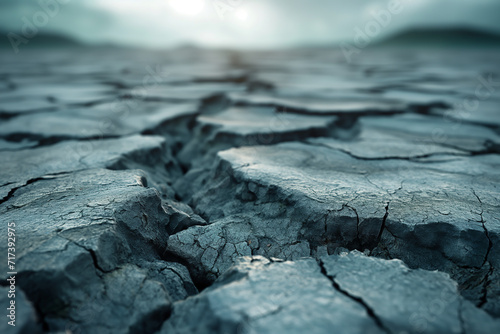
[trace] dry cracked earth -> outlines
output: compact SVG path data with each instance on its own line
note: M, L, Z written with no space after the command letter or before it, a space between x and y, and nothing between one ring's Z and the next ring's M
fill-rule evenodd
M0 55L0 212L3 229L0 254L7 254L7 224L15 224L16 327L8 326L3 313L0 333L302 333L500 333L500 69L498 52L451 50L396 52L365 50L356 62L348 65L338 51L292 50L285 52L234 52L181 48L165 52L102 49L88 50L52 50ZM2 313L8 305L7 261L0 260Z

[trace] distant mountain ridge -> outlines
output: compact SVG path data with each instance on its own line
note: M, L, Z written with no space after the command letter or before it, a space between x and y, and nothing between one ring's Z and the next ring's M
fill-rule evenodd
M418 28L404 31L386 38L375 44L379 46L465 46L477 46L500 47L500 34L471 28Z
M500 47L500 33L496 33L472 28L414 28L395 34L373 43L372 46L389 47L393 46L398 47L420 47L431 46L458 47L462 46L479 47ZM71 37L52 33L40 32L32 38L27 38L28 43L19 45L20 49L24 48L43 47L65 47L92 46L80 42ZM7 31L0 31L0 49L12 48ZM308 47L317 48L327 48L330 46L324 45L315 45ZM112 46L117 47L119 45L105 44L93 46ZM15 32L18 36L23 37L20 32Z
M19 44L19 48L34 47L71 47L83 45L71 37L63 36L63 35L41 32L37 34L31 38L26 38L18 32L14 32L18 37L24 38L29 41L25 44L23 43ZM9 32L0 31L0 48L11 48L12 46L8 36Z

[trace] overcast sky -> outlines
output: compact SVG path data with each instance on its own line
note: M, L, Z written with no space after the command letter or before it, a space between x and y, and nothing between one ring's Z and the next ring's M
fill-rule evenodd
M327 44L352 40L356 26L362 29L373 19L373 13L388 9L389 0L41 0L45 2L55 1L60 4L57 13L44 25L43 16L39 12L41 8L38 0L0 0L0 30L21 33L24 18L32 22L37 19L39 24L47 31L63 34L85 42L96 43L108 42L131 45L157 47L191 43L208 46L255 47L279 47ZM404 4L400 13L391 15L390 22L376 34L377 39L411 27L434 26L470 26L500 32L500 0L399 0Z

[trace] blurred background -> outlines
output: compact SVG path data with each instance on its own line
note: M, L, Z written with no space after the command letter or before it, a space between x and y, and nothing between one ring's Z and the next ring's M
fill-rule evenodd
M350 1L332 0L98 0L1 0L0 5L0 29L3 47L10 47L13 41L22 47L43 44L84 44L163 48L182 45L194 45L206 47L257 49L270 49L296 47L326 47L337 46L340 42L353 43L358 37L359 46L368 41L372 45L379 42L394 43L404 41L412 43L429 42L463 43L498 44L500 29L500 0L354 0ZM33 30L37 31L37 39L30 37ZM29 43L24 43L23 38L29 39Z

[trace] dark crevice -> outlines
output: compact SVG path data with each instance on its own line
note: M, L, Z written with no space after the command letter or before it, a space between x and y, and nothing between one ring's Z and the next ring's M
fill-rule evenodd
M168 270L174 273L179 279L182 283L184 288L185 289L188 296L189 297L195 295L199 293L199 289L198 291L195 285L196 291L194 291L190 285L184 279L180 273L173 268L169 267L167 267L160 270L163 271ZM188 268L185 265L186 269Z
M339 284L335 280L335 276L328 275L327 271L322 261L318 261L321 269L321 273L330 280L334 288L342 294L360 304L366 311L368 315L375 323L381 330L389 334L392 332L387 328L376 314L374 310L361 298L353 295L346 291L341 288Z
M481 155L494 154L500 154L500 144L492 141L490 140L486 140L484 143L484 145L485 149L476 151L472 151L471 154L473 156Z
M427 115L431 114L432 111L436 109L446 110L451 108L452 107L448 104L444 102L430 102L432 103L424 104L416 104L414 103L409 105L409 109L413 112L419 114Z
M40 325L41 323L42 330L45 332L49 332L50 327L45 318L46 316L43 312L39 304L39 303L32 302L33 310L34 308L37 317L37 321Z
M165 247L165 249L161 256L162 261L179 263L188 269L191 278L195 286L200 293L214 283L207 279L197 279L198 275L193 274L193 266L187 261L185 259L167 251Z

